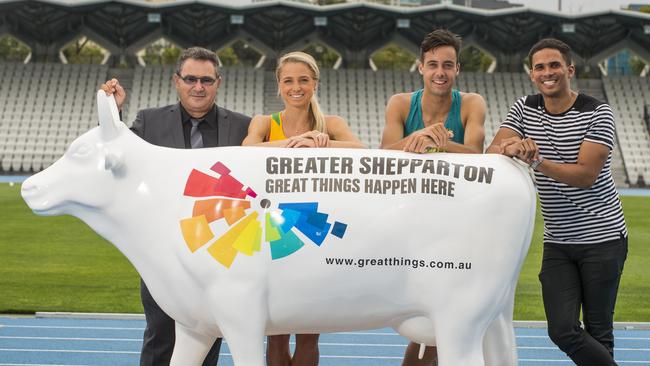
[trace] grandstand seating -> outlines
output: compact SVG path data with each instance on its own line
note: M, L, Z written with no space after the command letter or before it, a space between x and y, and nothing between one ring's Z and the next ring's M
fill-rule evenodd
M2 171L25 172L38 171L48 166L62 154L70 141L96 123L96 108L93 96L97 87L106 77L106 67L98 65L77 65L73 66L49 63L18 64L6 63L0 69L0 101L2 118L0 126L0 162Z
M646 183L650 181L650 161L648 157L650 153L650 141L647 126L644 121L645 106L650 104L650 80L643 78L625 76L604 78L604 85L608 100L613 109L617 123L617 131L626 170L631 184L638 185L640 179Z
M322 70L321 75L321 81L319 87L319 98L323 111L327 114L338 114L347 120L353 132L357 134L362 141L372 148L379 148L384 122L384 113L386 102L395 93L418 89L421 84L421 76L405 71L384 71L375 73L370 70Z
M108 76L108 68L96 65L25 64L3 63L0 69L0 113L0 167L3 174L38 171L48 166L61 155L71 140L96 124L95 90ZM319 88L319 99L326 114L337 114L343 116L360 139L370 147L375 148L379 146L384 123L384 108L392 94L420 89L423 81L417 72L356 70L322 70ZM646 78L628 77L603 78L606 95L615 112L618 136L628 177L632 185L650 180L650 163L644 157L650 155L650 143L647 126L644 121L644 110L650 103L650 83ZM486 126L486 144L491 140L514 101L521 96L536 92L526 73L497 73L491 74L462 72L456 82L460 90L482 94L487 103ZM218 105L249 115L274 112L265 109L265 91L275 90L275 78L265 76L265 71L249 68L222 68L223 81L217 95ZM138 109L176 103L177 97L171 78L173 67L137 67L132 73L133 78L123 116L127 124L134 120ZM266 108L277 108L273 103L267 103Z
M481 94L485 99L487 106L485 125L485 143L486 147L491 142L499 127L511 107L517 99L525 95L535 94L537 92L530 79L525 73L495 73L491 74L479 73L461 73L457 84L460 90L470 92Z

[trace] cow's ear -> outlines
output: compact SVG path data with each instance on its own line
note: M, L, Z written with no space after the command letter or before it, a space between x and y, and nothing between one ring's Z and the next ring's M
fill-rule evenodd
M105 168L106 170L110 170L114 172L118 171L122 168L123 164L123 159L122 154L112 151L107 151L105 154Z
M120 120L114 96L108 97L102 89L97 92L97 100L99 123L103 138L107 141L112 139L118 136L118 124Z

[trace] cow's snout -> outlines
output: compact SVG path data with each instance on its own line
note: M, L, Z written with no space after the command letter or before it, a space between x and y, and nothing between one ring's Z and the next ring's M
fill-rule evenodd
M40 184L35 180L35 176L32 176L23 183L21 187L21 194L24 200L27 204L35 213L43 215L49 215L49 211L51 208L51 203L48 199L47 195L44 194L46 190L44 186Z
M38 193L38 186L32 182L28 179L22 185L21 190L21 194L24 199L27 199L32 197Z

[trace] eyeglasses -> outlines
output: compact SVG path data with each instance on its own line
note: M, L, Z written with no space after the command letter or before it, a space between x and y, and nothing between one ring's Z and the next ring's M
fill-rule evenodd
M210 86L214 84L218 78L220 80L220 76L217 77L217 79L210 77L199 77L192 75L188 75L184 76L180 75L177 71L176 75L183 80L185 84L190 85L194 85L198 82L200 81L202 85Z

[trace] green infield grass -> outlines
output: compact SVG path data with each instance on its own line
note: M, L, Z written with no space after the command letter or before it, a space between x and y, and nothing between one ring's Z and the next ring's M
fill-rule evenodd
M139 278L135 270L121 253L87 227L83 222L70 216L38 217L30 211L21 198L19 185L0 184L0 313L33 313L37 311L96 312L119 312L130 313L143 311L139 300ZM630 238L628 256L619 294L615 317L616 321L650 322L650 218L650 197L622 197ZM518 320L545 320L538 277L541 260L542 219L538 212L534 237L518 283L514 318Z

